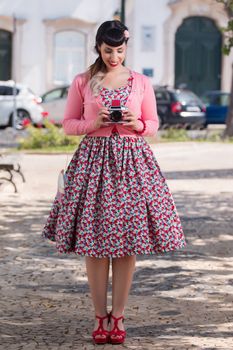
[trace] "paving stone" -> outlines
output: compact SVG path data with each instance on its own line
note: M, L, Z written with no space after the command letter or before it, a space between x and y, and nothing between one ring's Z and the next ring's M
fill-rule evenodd
M163 256L139 256L128 302L125 312L127 335L126 343L118 349L157 350L192 350L232 350L233 314L232 310L233 294L233 217L232 174L233 164L230 157L220 157L219 148L225 156L233 152L233 145L199 145L191 143L179 145L157 145L153 147L167 175L181 218L188 244L184 250L169 253ZM14 194L9 186L0 187L0 233L1 237L0 256L0 311L0 350L96 349L91 340L93 322L93 309L86 277L84 259L76 256L60 256L53 245L41 239L40 234L51 204L56 188L55 181L58 169L65 165L66 155L26 155L20 155L27 182L23 185L19 183L20 193ZM107 350L116 349L110 343L97 348ZM111 300L109 287L108 303L110 308ZM190 149L194 156L190 160ZM224 192L221 186L224 179Z

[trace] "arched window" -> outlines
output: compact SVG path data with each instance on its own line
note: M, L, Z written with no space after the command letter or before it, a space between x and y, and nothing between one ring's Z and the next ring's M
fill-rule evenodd
M58 85L71 82L76 74L83 72L85 69L85 63L86 59L85 54L85 36L83 33L76 31L63 31L55 34L54 43L54 72L53 76L54 84Z

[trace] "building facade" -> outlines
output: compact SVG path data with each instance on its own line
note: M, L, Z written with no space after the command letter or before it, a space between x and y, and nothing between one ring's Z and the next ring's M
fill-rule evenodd
M206 90L211 90L220 89L229 91L231 82L232 70L231 66L233 61L233 51L229 57L222 54L221 49L223 40L222 35L221 28L226 26L228 19L226 14L222 5L213 0L173 0L169 1L161 0L144 0L146 1L134 0L133 13L130 17L130 22L132 27L134 36L133 45L133 53L131 62L134 68L139 71L145 70L153 75L153 83L166 85L177 86L181 84L185 84L196 93L201 94Z
M225 56L221 53L222 35L220 28L227 24L227 15L221 5L214 0L126 0L126 24L129 28L130 36L126 65L137 71L150 76L153 84L177 86L184 84L197 93L202 94L205 90L220 89L228 91L230 87L233 55ZM13 4L6 0L0 0L0 80L14 79L18 82L25 83L38 93L42 93L47 90L65 83L70 83L76 73L82 72L92 63L96 56L94 50L94 39L96 30L102 21L112 19L120 9L120 0L46 0L14 0Z

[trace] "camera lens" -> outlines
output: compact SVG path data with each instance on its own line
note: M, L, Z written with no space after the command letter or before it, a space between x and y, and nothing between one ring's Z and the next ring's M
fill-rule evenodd
M115 111L112 111L110 114L110 119L115 122L117 122L121 121L122 117L122 112L119 110Z

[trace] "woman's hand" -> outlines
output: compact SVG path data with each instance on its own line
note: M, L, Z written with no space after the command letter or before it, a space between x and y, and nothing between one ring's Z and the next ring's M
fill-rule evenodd
M137 131L141 131L143 128L143 124L140 120L139 121L131 110L125 110L127 111L123 111L123 120L127 122L122 125L127 126L128 126L132 128L133 130Z
M105 107L103 107L99 109L98 115L96 119L95 127L98 128L99 128L102 126L108 125L104 123L107 121L109 121L109 112L107 108Z

